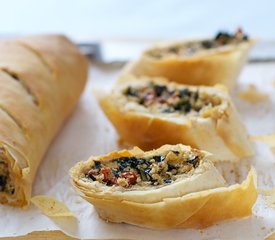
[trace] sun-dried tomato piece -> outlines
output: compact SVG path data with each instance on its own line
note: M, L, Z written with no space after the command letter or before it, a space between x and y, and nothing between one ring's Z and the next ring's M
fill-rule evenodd
M122 174L121 172L121 177L122 177L126 179L129 185L133 185L136 184L137 178L136 174L133 172L123 172Z
M103 180L105 182L109 182L111 179L110 168L102 168L100 172L104 175Z

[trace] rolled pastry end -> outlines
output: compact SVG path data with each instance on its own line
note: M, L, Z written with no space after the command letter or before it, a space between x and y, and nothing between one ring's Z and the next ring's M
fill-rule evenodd
M7 204L12 206L16 206L23 207L28 205L28 202L26 200L24 188L24 181L22 178L22 172L16 161L4 146L0 146L0 203L3 204Z
M210 154L184 145L165 145L156 150L145 152L137 148L129 151L125 150L98 157L92 157L87 161L76 164L71 170L72 184L81 192L82 197L93 205L101 218L107 221L119 223L123 222L144 227L160 229L183 227L201 228L222 220L247 216L251 214L251 209L256 199L255 184L251 176L253 184L242 183L228 187L224 179L212 163ZM245 201L240 212L233 211L233 206L237 204L236 196L239 192L246 199L249 195L249 200ZM209 222L203 219L210 217ZM219 200L219 206L216 205Z
M249 52L256 40L246 38L247 36L238 30L235 35L230 35L222 33L218 34L215 38L209 39L193 40L160 44L145 51L137 61L129 64L123 70L122 74L133 74L137 76L147 76L156 77L161 76L175 82L194 85L214 85L218 83L224 84L231 90L236 84L237 77L246 61Z

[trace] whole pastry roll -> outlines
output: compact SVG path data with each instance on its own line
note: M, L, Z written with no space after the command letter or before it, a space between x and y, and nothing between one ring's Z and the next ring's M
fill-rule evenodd
M236 161L245 157L252 156L254 153L253 145L249 139L245 128L240 121L235 108L226 89L222 86L208 87L198 86L182 85L159 78L124 76L114 88L110 94L105 96L100 99L100 104L106 115L115 127L121 138L125 142L139 147L144 150L150 150L161 146L164 144L174 144L181 143L211 152L218 161L225 160Z
M162 229L180 227L202 228L222 220L245 217L251 215L251 209L257 198L255 170L252 169L243 183L227 186L224 179L212 163L210 154L184 145L165 145L156 150L145 152L136 147L132 150L124 150L97 157L91 157L85 162L80 162L73 167L70 172L73 185L80 191L83 198L93 204L100 217L107 221L119 223L123 222L144 227Z
M124 69L124 73L130 73L139 76L143 75L150 76L160 76L176 82L194 85L214 85L218 83L223 84L229 88L233 88L236 82L236 80L247 58L250 49L253 45L254 41L249 39L240 29L234 34L229 34L225 32L218 33L214 39L207 39L160 44L155 47L146 50L136 62L131 63Z
M87 77L88 64L86 59L72 42L63 36L55 35L49 35L47 36L36 36L4 41L0 41L0 158L0 203L21 207L27 206L30 199L32 186L39 164L51 142L65 120L73 110L84 87Z

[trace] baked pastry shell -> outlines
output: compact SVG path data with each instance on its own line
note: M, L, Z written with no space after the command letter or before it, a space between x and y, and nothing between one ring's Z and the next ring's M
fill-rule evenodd
M245 128L241 122L234 106L225 87L221 85L216 85L215 87L211 87L211 91L217 91L221 93L226 100L226 110L218 114L218 118L210 117L204 118L200 117L184 118L180 118L176 121L171 120L171 118L163 116L158 116L148 113L143 113L136 111L126 111L122 110L122 106L118 105L115 94L120 89L119 85L132 81L142 81L142 79L134 80L136 78L130 75L124 77L113 90L114 94L110 94L103 97L99 100L100 105L104 112L116 129L122 141L138 147L144 150L148 150L157 148L165 144L176 144L181 143L196 148L205 150L213 154L217 161L237 161L242 158L248 157L254 155L254 146L249 139ZM162 84L168 84L163 79L151 78L154 82ZM202 90L210 87L200 87ZM187 88L192 86L185 85Z
M0 82L1 86L0 99L0 121L1 125L0 134L0 147L4 152L4 161L9 167L9 176L11 176L15 190L13 194L4 192L0 192L0 203L25 208L29 205L33 184L37 170L44 155L53 139L67 118L72 112L84 88L87 79L88 65L88 61L71 41L64 36L60 35L41 35L0 41Z
M101 194L96 194L91 188L84 186L79 179L83 166L78 164L71 169L72 184L82 197L93 205L101 218L107 221L118 223L127 223L143 227L155 229L182 228L204 228L224 220L234 219L247 217L252 214L252 208L257 198L256 179L256 171L252 166L246 178L242 183L232 185L228 187L221 187L195 192L180 196L164 198L160 201L149 203L136 199L132 201L126 200L108 195L106 198ZM120 156L110 154L112 158ZM128 151L123 152L127 155ZM128 156L132 156L131 152Z
M149 49L143 53L137 61L129 63L122 72L122 75L127 74L132 74L140 76L164 77L171 81L191 85L214 85L219 83L224 85L231 89L236 85L237 78L243 66L246 62L250 50L255 43L255 40L251 40L235 45L228 45L221 49L219 48L206 51L202 54L197 54L183 58L175 56L159 59L155 59L152 57L148 56L147 52L153 49ZM163 47L172 46L179 43L170 43L168 44L164 44L159 48ZM183 45L185 42L181 42Z

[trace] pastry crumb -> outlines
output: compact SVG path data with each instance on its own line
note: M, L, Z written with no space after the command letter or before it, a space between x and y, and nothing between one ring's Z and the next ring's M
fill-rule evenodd
M76 200L75 203L77 204L79 204L83 201L79 200Z
M275 209L275 188L270 188L272 189L267 189L261 190L258 192L262 194L263 198L265 201L266 205L270 207Z
M275 151L275 132L274 134L266 135L254 136L250 136L250 139L254 141L259 141L263 142L268 145L271 150L274 151Z
M50 217L75 217L75 216L64 203L61 202L52 197L44 195L38 195L31 198L31 202L47 216Z
M265 101L269 100L269 95L264 93L259 92L257 88L254 84L250 84L246 90L239 92L238 97L239 95L239 98L248 102L253 103Z

